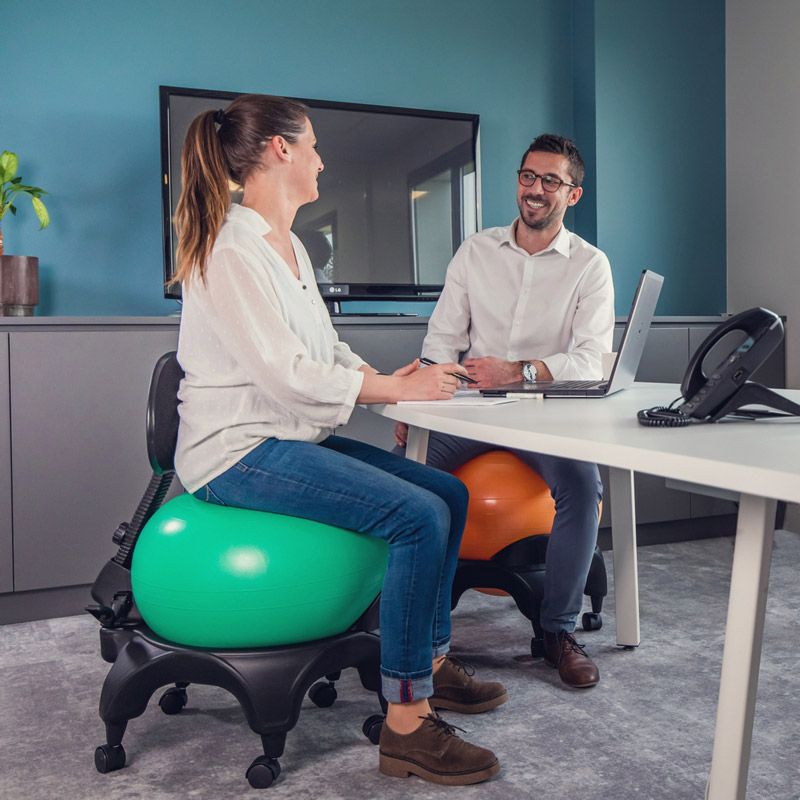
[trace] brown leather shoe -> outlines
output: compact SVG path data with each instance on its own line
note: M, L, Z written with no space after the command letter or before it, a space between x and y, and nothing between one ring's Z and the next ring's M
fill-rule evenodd
M544 656L547 663L558 670L560 678L566 684L574 688L589 688L599 683L599 671L596 665L587 655L582 645L578 644L572 634L566 631L554 632L544 631Z
M454 657L446 656L439 669L433 675L433 694L429 699L430 705L435 708L440 708L462 713L473 714L485 712L506 702L509 697L505 688L500 682L483 682L472 678L475 672L474 668Z
M383 774L395 777L407 777L412 774L434 783L448 785L464 785L476 783L489 779L500 771L500 765L496 757L491 751L466 742L455 733L455 727L450 725L435 713L420 718L424 721L416 730L409 734L399 734L391 730L385 721L382 727L379 745L379 769Z

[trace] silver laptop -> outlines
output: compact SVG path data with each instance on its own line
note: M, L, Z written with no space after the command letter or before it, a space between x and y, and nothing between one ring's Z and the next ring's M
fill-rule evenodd
M613 367L608 380L572 380L521 382L480 390L484 396L503 396L520 393L542 394L546 397L603 397L627 388L633 383L637 372L663 283L664 277L649 270L644 270L641 275Z

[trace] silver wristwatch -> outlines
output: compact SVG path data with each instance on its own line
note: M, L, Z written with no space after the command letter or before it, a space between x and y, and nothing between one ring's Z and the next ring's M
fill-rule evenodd
M523 378L525 382L536 382L537 378L537 370L535 365L530 362L523 362L522 369Z

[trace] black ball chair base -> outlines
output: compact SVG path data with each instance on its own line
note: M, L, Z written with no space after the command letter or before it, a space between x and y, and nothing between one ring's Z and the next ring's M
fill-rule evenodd
M106 727L106 742L95 751L95 766L103 773L121 769L126 764L122 740L128 722L144 712L152 695L160 688L173 684L159 699L160 708L167 714L178 714L187 702L187 687L192 683L216 686L227 690L236 697L252 730L261 737L264 754L253 761L245 775L254 788L267 788L280 774L279 758L283 753L287 734L297 722L305 693L320 707L331 706L337 697L334 684L344 668L355 667L365 689L376 692L385 711L385 703L380 694L380 643L377 635L366 630L354 629L334 637L292 646L242 650L205 650L182 646L161 639L143 624L126 628L100 628L101 652L113 665L104 682L100 702L100 715ZM365 735L373 742L380 733L381 715L373 715ZM324 676L326 683L314 683ZM366 616L374 617L374 608Z
M549 535L535 535L515 542L504 548L489 560L459 560L452 589L451 606L454 610L464 591L474 588L501 589L513 598L519 610L532 624L533 636L530 643L531 655L535 658L544 657L543 632L540 621L540 611L544 590L545 558ZM607 593L607 575L602 551L596 546L583 592L591 598L592 612L583 613L582 626L584 631L599 630L602 626L602 613L603 600Z

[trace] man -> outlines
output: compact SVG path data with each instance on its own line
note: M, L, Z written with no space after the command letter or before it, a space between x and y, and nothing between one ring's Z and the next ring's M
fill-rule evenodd
M440 363L460 360L481 388L523 380L594 379L602 378L602 354L611 351L614 319L613 284L607 256L563 226L565 211L580 200L585 166L573 141L546 133L535 139L523 156L517 184L518 218L509 226L488 229L465 240L450 263L443 292L431 317L422 355ZM547 551L544 596L541 612L546 662L557 668L563 683L579 689L594 686L599 680L599 670L573 636L597 536L598 508L602 487L596 465L523 451L512 451L540 474L550 488L556 504L556 514ZM495 446L431 432L426 463L448 471ZM404 448L408 427L401 423L395 427L395 440Z

